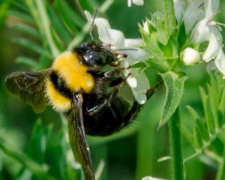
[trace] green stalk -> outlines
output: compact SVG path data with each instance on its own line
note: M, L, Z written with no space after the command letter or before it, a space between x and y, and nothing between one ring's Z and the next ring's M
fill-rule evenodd
M218 171L217 170L216 180L224 180L225 178L225 149L224 147L223 158L223 159L221 163L220 164Z
M175 112L169 121L169 132L170 144L171 158L172 166L171 164L172 175L172 179L175 180L183 180L184 178L184 172L183 159L182 140L180 129L180 123L179 108L177 108Z

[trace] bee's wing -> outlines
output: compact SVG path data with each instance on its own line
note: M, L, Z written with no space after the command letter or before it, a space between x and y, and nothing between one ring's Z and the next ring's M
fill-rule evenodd
M69 138L71 147L73 151L73 153L76 159L82 166L83 171L84 173L85 179L89 180L93 180L95 179L93 171L91 153L90 154L90 149L88 143L86 139L83 122L83 112L82 103L83 101L82 94L81 94L74 95L72 102L73 104L72 112L68 117L68 122Z
M47 98L45 95L45 84L47 79L50 72L50 68L45 70L36 72L15 72L6 77L5 84L6 86L9 91L15 95L21 100L26 103L33 106L34 112L39 113L45 110L48 100L47 102Z

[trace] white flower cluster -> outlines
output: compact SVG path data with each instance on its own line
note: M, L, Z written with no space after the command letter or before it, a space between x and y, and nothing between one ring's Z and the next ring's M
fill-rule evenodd
M122 49L123 54L127 54L127 57L122 59L119 65L120 67L125 68L127 69L123 71L123 76L127 78L127 82L131 89L134 97L139 104L143 104L145 103L147 99L146 94L147 91L150 87L149 82L144 72L139 72L141 68L128 68L129 67L133 65L138 62L143 61L148 58L147 57L147 53L143 50L139 48L136 48L141 45L142 45L143 41L140 39L125 39L124 35L121 31L117 30L111 28L109 23L106 19L102 18L95 18L94 23L97 26L99 38L102 43L105 44L111 45L112 49L116 51L116 49L120 50ZM93 18L89 12L85 10L85 14L88 21L93 22ZM118 50L118 54L122 53ZM128 74L132 74L129 77Z
M217 14L220 2L217 0L194 0L187 9L185 12L184 7L185 3L184 0L174 0L174 4L175 14L179 25L183 19L185 27L186 35L190 34L190 43L195 43L199 45L204 42L209 41L208 45L202 56L202 58L206 63L214 59L215 64L219 71L221 71L225 78L225 55L223 51L222 37L219 26L218 28L219 23L212 21L214 16ZM187 65L191 65L195 63L200 59L198 55L195 55L199 52L193 49L189 48L184 50L183 55L183 62Z

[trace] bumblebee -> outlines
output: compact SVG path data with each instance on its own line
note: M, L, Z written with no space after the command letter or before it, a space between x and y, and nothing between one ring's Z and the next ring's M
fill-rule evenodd
M122 98L117 96L119 91L120 87L124 85L126 78L122 78L121 73L124 69L118 67L121 55L110 49L109 47L94 42L84 43L70 51L62 53L53 63L51 68L37 72L15 72L6 77L5 83L8 90L20 98L24 102L33 106L34 111L38 113L42 112L48 104L52 105L55 110L64 114L68 118L69 139L74 155L81 165L86 179L91 180L95 179L93 171L90 149L86 139L86 135L106 136L118 131L127 126L135 117L141 106L135 101L130 109L130 104ZM156 86L147 92L148 99L155 91ZM112 71L103 71L103 68L108 65L112 66ZM107 90L111 88L110 92Z

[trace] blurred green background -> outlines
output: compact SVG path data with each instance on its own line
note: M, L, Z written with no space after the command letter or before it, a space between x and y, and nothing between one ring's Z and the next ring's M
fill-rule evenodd
M0 138L2 151L0 148L0 179L39 179L43 177L32 171L39 163L42 173L47 171L42 165L47 163L49 170L49 175L58 179L67 179L80 178L81 174L79 167L74 167L74 163L69 163L66 157L70 157L73 161L73 156L68 156L69 148L66 139L65 120L49 106L43 114L35 114L31 106L24 104L6 90L4 83L6 76L15 71L23 71L38 70L46 68L50 66L54 58L51 54L49 56L50 49L46 40L38 27L32 20L32 14L38 13L38 8L34 8L32 12L31 5L40 0L33 1L25 0L0 0L0 103ZM101 161L104 160L104 168L100 179L119 180L129 180L136 179L138 180L147 175L168 179L170 178L170 161L157 162L158 159L165 156L169 156L169 148L168 129L167 125L163 126L159 131L157 129L165 95L165 90L162 85L154 96L144 106L138 117L133 124L123 131L110 137L105 138L95 137L88 137L92 153L95 171L97 170ZM136 38L140 37L137 23L142 23L146 17L150 18L150 14L158 11L162 12L162 1L146 0L143 8L133 5L128 9L126 0L112 0L108 1L98 0L73 1L53 0L42 0L47 10L51 24L54 30L54 23L57 23L57 17L65 26L57 32L57 39L59 50L64 52L73 39L81 37L81 42L90 41L90 38L87 27L86 32L81 29L86 23L83 10L88 9L93 14L95 8L101 8L98 16L102 16L108 19L112 28L121 30L125 34L126 38ZM199 89L200 84L204 89L209 78L205 70L206 66L204 63L185 69L189 78L186 82L184 94L181 104L182 124L191 129L194 123L185 106L190 105L195 108L198 113L203 115L203 109L200 98ZM218 166L217 162L203 155L190 160L185 164L186 174L186 179L190 180L197 179L211 180L215 178ZM184 153L184 158L194 153L194 149L190 145L184 137L183 141ZM159 79L159 78L154 70L149 69L147 72L150 77L152 87ZM24 31L27 29L15 26L19 24L24 24L33 28L37 36L31 33ZM219 154L222 154L223 146L222 141L218 139L214 142ZM220 13L215 18L220 22L225 22L225 18L224 13ZM221 0L220 10L225 10L225 2ZM35 61L26 61L25 58L17 59L22 56L32 58ZM28 46L23 43L23 39L29 41ZM102 5L109 3L109 5L105 10ZM32 159L37 164L33 164L28 160ZM43 20L36 14L40 23ZM95 29L94 34L97 40L97 33ZM41 52L48 52L44 55L40 55ZM30 42L38 46L30 46ZM70 10L74 12L76 16L70 13ZM43 179L50 178L44 175ZM31 18L30 22L25 18ZM45 47L39 50L37 47ZM61 30L67 29L66 33ZM76 17L80 17L78 22ZM23 154L16 154L20 152Z

